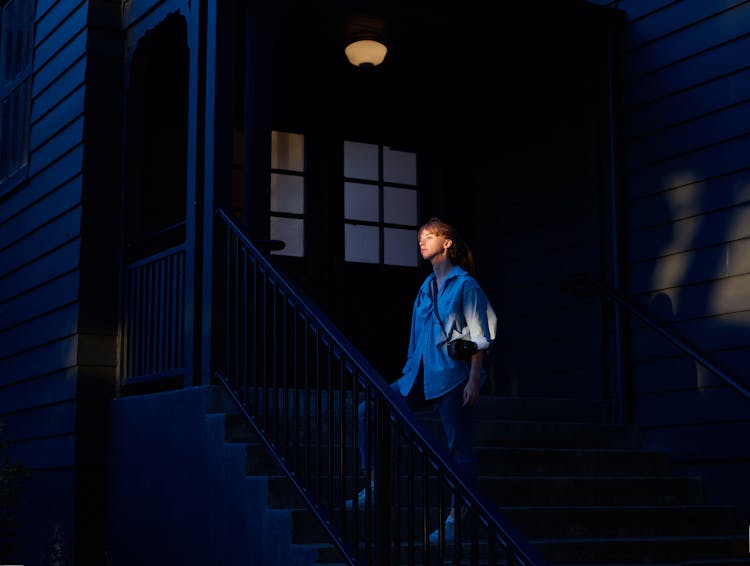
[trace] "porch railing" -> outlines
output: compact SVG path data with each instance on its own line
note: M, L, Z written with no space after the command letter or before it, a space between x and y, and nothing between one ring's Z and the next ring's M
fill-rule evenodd
M590 296L596 294L600 295L604 300L610 301L619 308L615 312L615 316L619 316L619 309L625 311L640 321L674 346L683 354L707 370L735 392L746 399L750 400L750 390L744 384L724 370L718 364L678 335L665 324L644 312L630 300L596 278L586 275L577 275L562 282L562 289L579 296ZM614 356L617 361L614 369L617 374L616 381L622 385L626 379L627 370L622 360L626 359L622 336L615 336L614 345L615 351ZM626 388L621 385L618 402L623 408L618 412L622 415L630 412L622 406L627 405L624 392Z
M184 322L185 300L185 245L181 244L144 259L126 265L123 289L122 314L122 383L127 384L164 378L181 376L184 372Z
M219 209L216 224L218 245L224 247L215 254L218 305L214 312L216 374L245 416L349 564L490 564L545 565L545 561L512 526L495 505L480 492L471 488L422 422L415 418L385 381L319 309L258 250L229 215ZM456 506L456 544L446 542L442 525L452 507ZM358 455L360 426L364 437L372 439L364 467ZM429 541L430 532L439 526L441 537L435 545ZM355 495L365 485L367 495L361 506ZM358 405L362 402L366 419L358 421ZM373 483L361 471L372 469ZM345 500L356 498L349 510Z

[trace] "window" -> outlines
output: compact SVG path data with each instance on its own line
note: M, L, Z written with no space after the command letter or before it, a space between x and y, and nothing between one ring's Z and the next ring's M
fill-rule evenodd
M383 145L344 141L344 221L345 261L415 267L420 264L416 245L418 226L417 158L415 153L394 150Z
M304 135L278 131L273 131L271 149L270 226L270 238L285 242L285 248L271 253L297 257L304 257L305 172L304 151Z
M34 12L34 0L0 0L0 141L0 184L24 171L28 161L29 128L31 100L31 73L33 50Z

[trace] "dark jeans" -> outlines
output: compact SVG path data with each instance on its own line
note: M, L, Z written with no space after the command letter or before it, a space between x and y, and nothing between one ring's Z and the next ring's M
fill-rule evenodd
M448 451L455 460L457 465L465 480L473 488L478 486L478 470L476 456L474 449L473 422L473 412L472 408L463 407L463 384L440 397L428 400L424 399L423 374L421 370L410 392L404 399L407 405L411 410L415 411L433 404L438 410L447 442ZM366 417L367 413L364 400L358 407L358 437L360 457L360 466L366 472L368 447L374 444L367 437ZM401 395L398 384L394 383L390 386L397 394ZM370 409L372 422L374 410ZM374 431L373 421L370 428ZM373 450L369 456L374 457Z

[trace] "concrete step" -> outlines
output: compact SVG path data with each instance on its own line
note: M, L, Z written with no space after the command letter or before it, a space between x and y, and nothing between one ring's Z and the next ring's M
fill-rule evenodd
M591 476L598 475L640 476L647 475L662 476L671 472L666 456L661 452L625 449L555 448L496 448L483 446L476 449L480 469L487 475L517 476L522 475L532 476L541 475Z
M601 423L554 421L507 421L484 417L476 419L475 427L475 440L478 447L484 446L558 448L605 448L638 449L641 444L637 427L632 426ZM290 415L286 431L291 441L304 442L306 437L311 435L316 439L318 434L325 438L327 434L329 424L327 419L320 422L319 427L316 421L306 421L294 415ZM239 442L254 438L241 414L227 414L227 440ZM442 434L442 426L437 415L430 411L416 413L421 421L432 434L439 438ZM353 427L346 426L346 431L350 433ZM339 427L337 420L333 426ZM351 441L350 435L346 440Z
M542 421L494 421L487 419L477 421L475 427L476 445L481 446L527 447L572 448L611 448L636 449L640 447L640 439L637 427L604 423L593 423ZM438 432L440 424L436 419L429 429Z
M648 506L583 506L539 507L507 506L501 508L501 512L522 532L531 537L567 538L572 537L591 538L681 536L721 535L731 532L735 527L735 509L730 506L699 505Z
M489 418L496 420L538 420L558 422L612 423L614 406L612 402L607 400L540 397L516 397L493 395L483 395L474 410L476 419ZM266 393L260 389L253 389L246 393L238 391L238 397L245 399L257 414L271 416L278 414L303 414L314 420L318 414L326 418L331 412L353 414L353 399L351 391L344 391L343 396L337 391L324 391L318 394L315 390L289 389L284 392L271 390ZM364 393L359 390L356 402L357 406L364 398Z
M477 454L479 466L485 475L512 476L549 476L553 475L578 476L617 475L621 476L668 475L671 471L665 456L659 452L626 450L510 448L478 447ZM263 474L270 473L277 468L276 462L270 455L264 444L256 441L247 443L247 474ZM301 463L308 454L303 447L290 446L286 453L289 461L297 457ZM344 449L346 470L352 470L352 451L350 446ZM334 453L340 456L340 446L334 446ZM316 459L312 457L311 465L314 472ZM405 447L401 456L406 457Z
M607 506L664 506L697 505L703 503L700 479L680 476L557 476L510 476L480 475L480 485L483 493L500 507L576 507ZM333 481L327 475L319 476L311 475L308 480L312 490L318 486L327 493L330 486L345 499L355 494L360 488L352 486L351 477L345 477L343 481L339 475L334 476ZM414 487L419 498L423 485L434 498L438 492L437 480L432 476L425 487L422 479ZM409 481L406 476L400 476L399 488L404 495L409 491ZM283 483L286 478L278 469L274 475L268 476L271 481L277 481L277 477ZM280 491L281 500L273 502L273 506L285 506L286 494Z
M746 551L746 540L741 537L726 535L715 535L711 536L667 537L630 537L602 538L530 539L531 544L551 563L570 563L579 564L604 563L651 563L655 562L680 563L686 560L706 560L715 557L727 558L732 557L740 557L740 545Z
M702 503L701 479L678 476L644 477L610 476L573 477L557 476L516 477L480 476L480 482L483 492L500 507L525 505L530 506L577 506L624 505L628 506L679 505Z
M725 536L729 533L736 532L734 509L728 506L681 505L660 507L653 506L549 507L504 507L499 511L517 529L528 537L536 539L591 539ZM325 535L314 516L301 509L293 513L296 537L303 542L316 542L324 539ZM422 506L408 507L405 502L393 520L398 522L402 536L407 537L410 524L418 531L423 521L424 515ZM434 526L439 523L438 511L434 508L428 511L428 524ZM365 524L367 515L364 509L360 509L357 519L358 526ZM349 524L353 525L355 517L354 513L345 515Z

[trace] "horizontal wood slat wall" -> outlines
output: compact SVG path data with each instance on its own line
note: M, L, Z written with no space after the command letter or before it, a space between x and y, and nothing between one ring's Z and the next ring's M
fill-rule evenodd
M750 125L750 74L746 55L750 46L750 1L702 2L698 0L652 2L624 1L595 3L617 7L626 13L623 89L624 177L627 206L628 287L638 303L718 363L746 387L750 384L747 360L750 355ZM750 515L750 500L741 494L747 490L732 480L750 470L750 447L735 440L747 434L748 403L673 349L659 342L648 329L634 326L636 418L648 430L647 439L654 444L669 446L676 460L714 480L709 493L744 506Z

